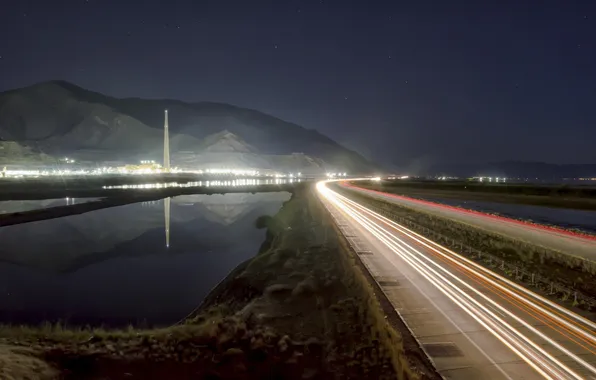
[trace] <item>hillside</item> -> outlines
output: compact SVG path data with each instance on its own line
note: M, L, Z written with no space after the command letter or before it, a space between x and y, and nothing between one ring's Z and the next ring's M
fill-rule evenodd
M205 102L187 103L175 100L149 100L136 98L118 99L84 89L64 81L53 81L0 93L0 139L38 147L48 154L66 154L83 157L88 160L115 159L136 159L143 157L158 159L162 156L163 112L166 108L170 110L171 152L174 161L178 152L196 154L211 153L231 153L256 155L275 166L275 162L269 162L271 157L299 153L313 161L322 160L327 170L334 169L354 172L367 172L374 169L373 165L357 153L343 147L331 139L319 133L256 111L226 104Z
M12 164L51 164L56 162L56 160L46 154L40 152L27 146L24 146L14 141L4 141L0 140L0 168Z

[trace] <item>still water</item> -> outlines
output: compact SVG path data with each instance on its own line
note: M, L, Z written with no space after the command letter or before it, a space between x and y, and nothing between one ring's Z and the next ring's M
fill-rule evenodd
M0 214L22 212L53 207L66 206L84 203L98 200L101 198L75 198L67 197L67 198L35 200L5 201L0 201Z
M159 201L140 203L100 210L78 215L0 228L0 323L39 323L46 320L80 324L118 326L130 324L154 325L167 325L178 321L198 306L211 289L239 264L255 255L264 239L265 231L255 229L254 222L259 215L276 213L284 202L290 198L290 193L263 193L259 194L195 195L181 196Z
M430 201L455 206L478 211L497 214L512 218L527 220L543 224L551 225L580 230L591 233L596 233L596 211L568 209L539 206L516 204L510 204L494 202L459 200L424 197Z

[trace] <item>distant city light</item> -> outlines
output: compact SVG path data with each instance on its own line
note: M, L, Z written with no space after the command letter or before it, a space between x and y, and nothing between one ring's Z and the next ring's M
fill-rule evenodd
M140 160L138 164L128 164L121 166L106 166L94 168L82 168L70 169L49 167L38 169L12 169L4 168L0 173L0 178L17 177L35 177L58 176L94 176L117 175L145 175L167 173L182 173L197 174L220 175L242 177L263 177L286 178L294 178L303 177L303 173L263 172L255 169L235 168L211 168L190 170L174 167L169 170L164 168L154 160ZM327 176L333 177L340 176L346 176L346 173L327 173ZM72 163L76 161L65 157L62 161Z
M347 175L347 173L335 172L327 172L326 175L329 178L342 177L346 177Z
M243 175L250 175L254 176L259 175L259 171L252 169L245 169L225 168L210 168L205 170L206 173L213 174L222 174Z
M503 183L507 181L507 178L505 177L487 177L481 176L479 177L473 177L472 180L473 180L477 179L479 182L483 182L486 180L490 182L494 182L493 181L497 183Z
M183 183L174 182L166 183L137 184L127 185L103 186L102 189L154 189L171 188L175 187L179 188L196 187L234 187L259 185L280 184L284 184L298 182L302 181L299 179L292 179L288 180L282 179L269 180L253 179L233 179L235 180L222 181L218 180L212 181L198 181Z

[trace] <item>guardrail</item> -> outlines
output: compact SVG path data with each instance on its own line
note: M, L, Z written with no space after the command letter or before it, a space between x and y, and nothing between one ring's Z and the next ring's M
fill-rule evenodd
M573 306L582 305L586 305L590 308L596 308L596 299L586 295L580 291L533 272L529 270L522 265L510 263L492 254L481 251L461 242L423 226L410 220L384 209L368 204L367 207L384 216L406 226L419 233L453 250L457 250L471 259L493 270L498 270L509 277L513 277L519 282L532 286L542 288L548 295L560 295L563 301L573 299Z

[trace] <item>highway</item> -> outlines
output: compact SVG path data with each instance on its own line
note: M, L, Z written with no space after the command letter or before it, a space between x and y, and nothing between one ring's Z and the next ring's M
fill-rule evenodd
M596 324L534 293L442 246L374 212L327 187L327 182L318 182L317 187L319 196L364 264L442 376L447 379L596 379Z
M411 208L444 217L507 236L533 244L577 256L586 259L596 261L596 239L560 230L538 226L508 218L486 214L404 196L376 191L343 183L339 186L344 186L372 197L380 199Z

